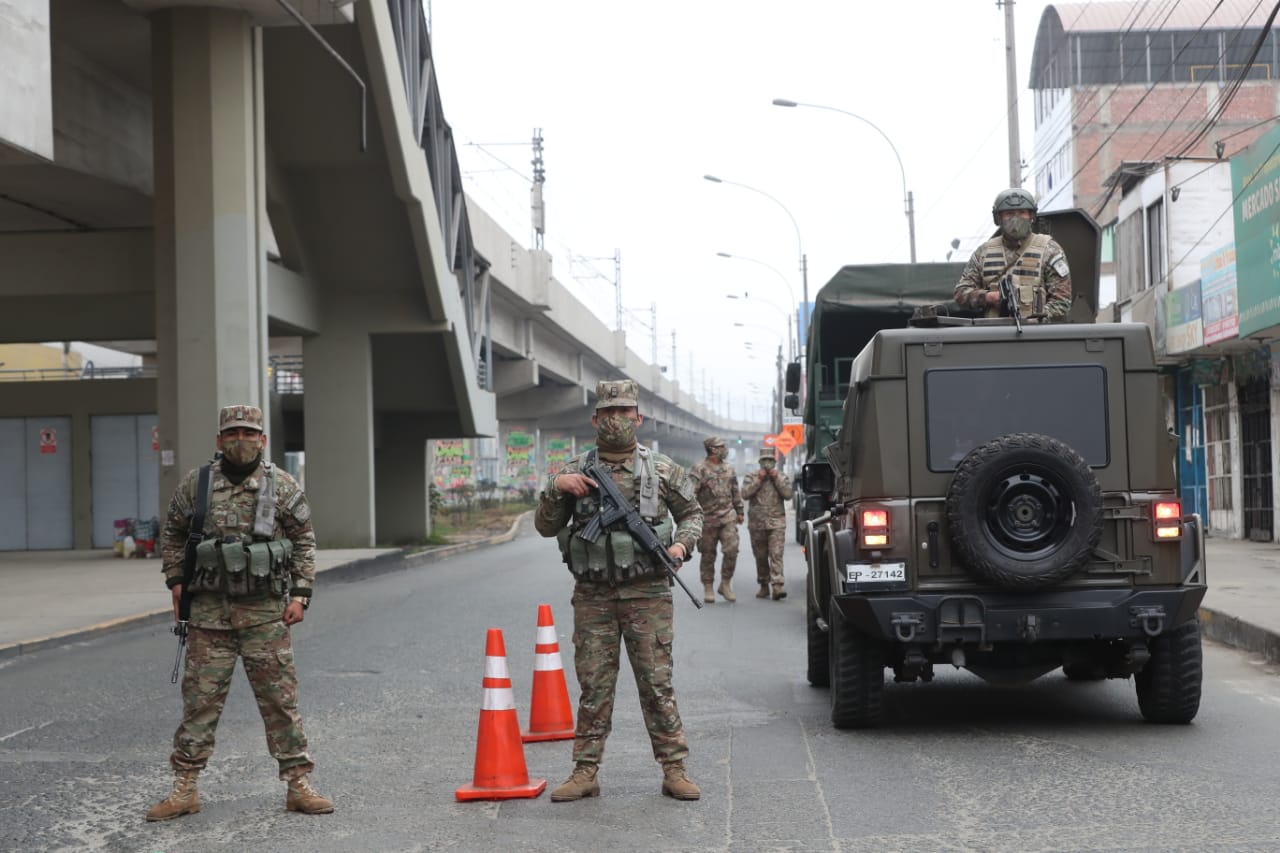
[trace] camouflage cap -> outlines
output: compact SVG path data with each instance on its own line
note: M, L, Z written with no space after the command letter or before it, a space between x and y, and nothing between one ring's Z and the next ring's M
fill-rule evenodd
M723 438L716 436L710 436L704 440L704 446L707 450L717 447L722 447L726 444Z
M596 410L613 407L638 407L638 399L639 393L637 384L632 380L606 380L598 382L596 389L597 401L595 406Z
M765 459L776 459L776 452L774 448L770 447L763 447L760 451L758 458L762 460Z
M263 431L263 415L260 407L244 404L238 404L225 407L220 410L218 432L231 428L243 427Z

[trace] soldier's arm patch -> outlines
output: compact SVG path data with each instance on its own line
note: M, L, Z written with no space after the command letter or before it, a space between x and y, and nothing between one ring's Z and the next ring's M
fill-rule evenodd
M300 489L293 497L286 508L289 513L300 523L305 523L310 517L310 508L303 492Z
M1061 277L1066 278L1070 276L1069 266L1067 261L1065 255L1059 255L1051 261L1051 266L1056 273Z

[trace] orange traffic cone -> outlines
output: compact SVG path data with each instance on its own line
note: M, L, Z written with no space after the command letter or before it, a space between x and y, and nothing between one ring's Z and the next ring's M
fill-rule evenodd
M494 800L537 797L546 787L546 779L529 779L524 757L501 629L491 628L487 633L482 706L479 721L473 783L456 789L457 801Z
M572 739L575 735L572 712L550 605L541 603L538 612L530 721L528 729L521 732L521 741L528 742Z

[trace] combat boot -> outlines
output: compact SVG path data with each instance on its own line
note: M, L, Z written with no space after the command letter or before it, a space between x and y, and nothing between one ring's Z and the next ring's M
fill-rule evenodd
M726 579L722 579L718 589L720 595L730 602L736 602L736 597L730 586L730 581Z
M712 583L708 582L703 583L704 589L704 603L714 603L715 599L715 595Z
M186 815L201 812L201 803L196 786L197 770L175 771L175 779L172 792L164 799L151 808L146 815L146 821L163 821Z
M781 584L773 584L772 596L773 600L781 600L787 598L787 593Z
M287 810L299 812L306 814L327 814L334 812L334 805L331 800L320 795L310 783L308 776L304 774L288 781L286 804Z
M664 778L661 794L680 800L700 800L700 788L687 776L682 760L663 764Z
M761 599L767 599L769 596L769 585L763 582L759 584L759 588L756 594L756 598Z
M562 784L553 790L550 796L551 802L560 802L573 801L589 797L597 797L600 793L600 787L597 781L598 764L586 762L578 762L568 779Z

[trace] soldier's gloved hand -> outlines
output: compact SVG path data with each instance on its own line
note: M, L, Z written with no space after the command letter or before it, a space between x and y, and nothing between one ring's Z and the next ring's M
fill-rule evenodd
M559 474L554 481L557 489L578 497L582 497L588 494L591 489L599 487L597 483L592 479L582 474L576 473Z
M283 615L283 621L286 626L290 626L295 624L300 623L304 620L304 610L303 606L300 602L290 601Z
M677 542L668 547L668 554L678 561L682 562L688 558L688 553L681 543Z

